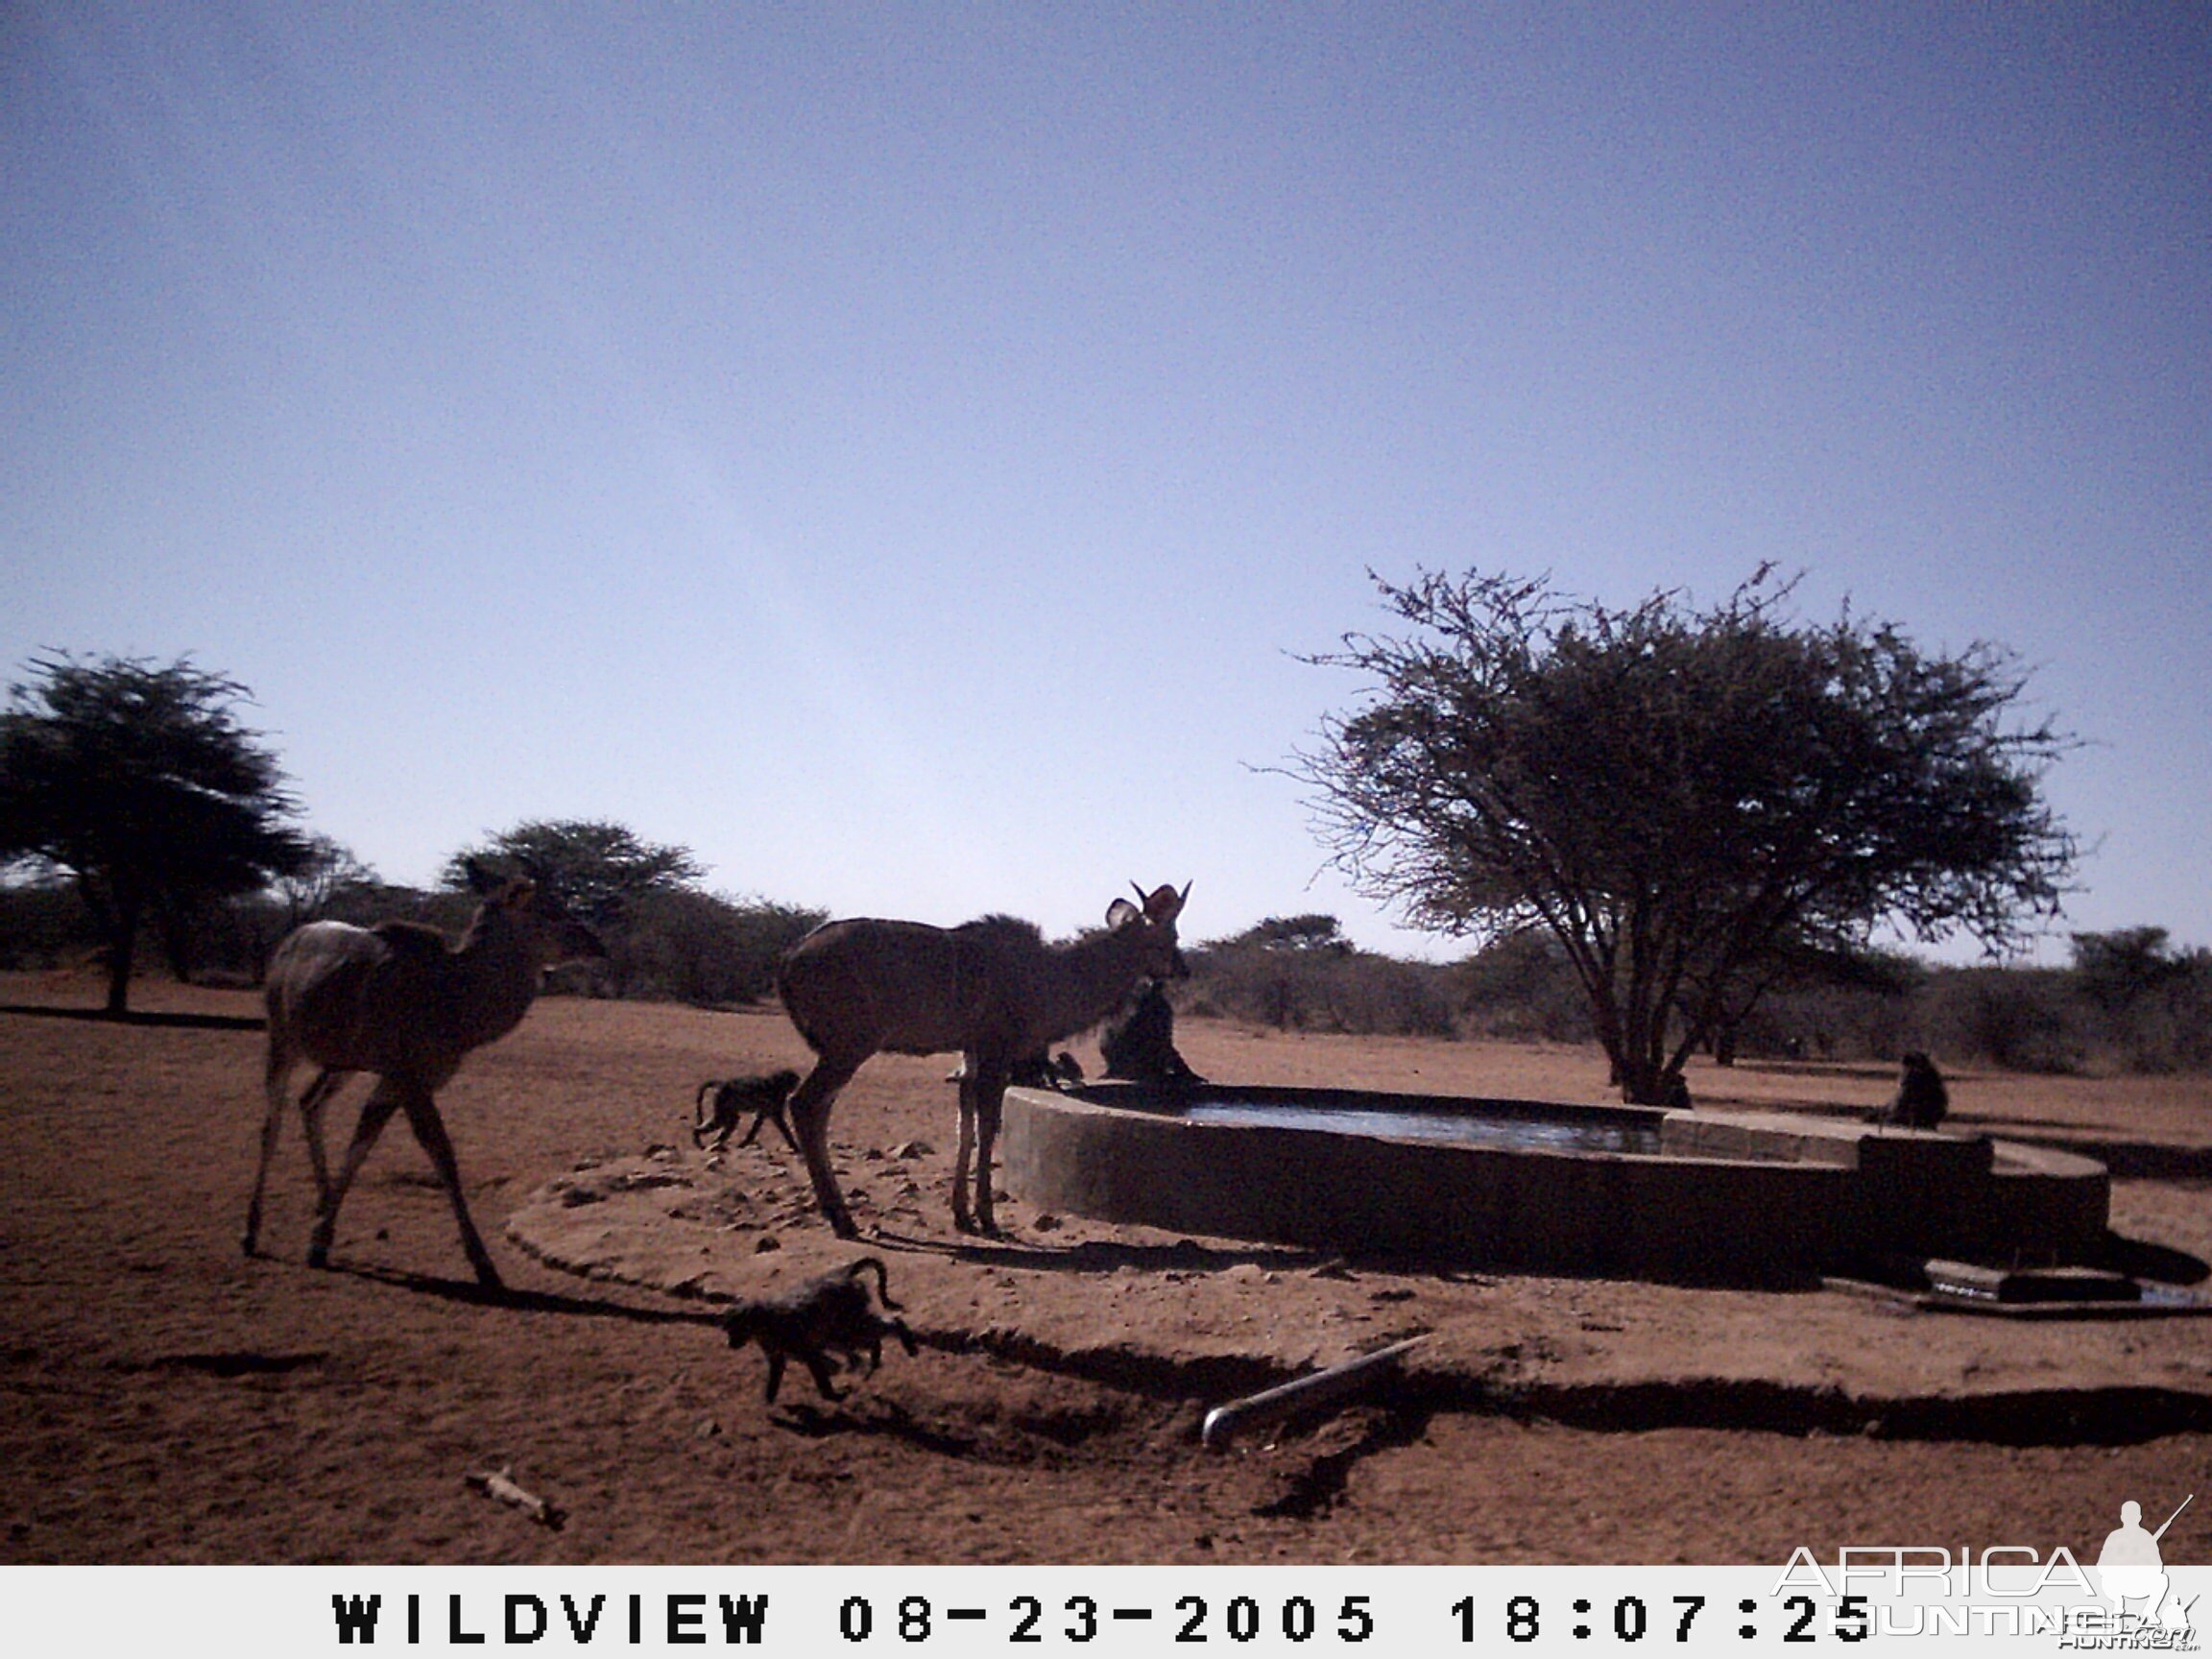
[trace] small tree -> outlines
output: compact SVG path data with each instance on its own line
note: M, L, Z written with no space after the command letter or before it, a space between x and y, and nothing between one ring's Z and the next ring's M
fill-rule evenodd
M493 837L488 845L455 854L442 875L446 887L460 891L468 886L467 863L471 859L524 867L554 885L579 913L589 917L604 938L610 955L589 968L593 983L618 997L628 994L645 967L641 929L649 926L650 901L685 891L705 871L688 848L646 842L625 826L609 821L528 821Z
M353 920L358 913L370 913L373 920L389 920L395 908L381 897L386 893L373 869L330 836L313 832L305 837L305 852L299 867L281 874L264 890L232 898L220 907L211 907L194 931L195 949L249 974L255 985L263 984L273 951L285 936L306 923L326 919Z
M706 1007L757 1001L773 989L777 966L790 947L829 917L826 911L757 899L739 899L688 888L648 895L634 913L625 943L632 993L671 998Z
M232 706L252 699L243 685L180 660L165 666L114 657L86 661L62 657L32 661L30 682L12 685L10 708L0 715L0 858L31 861L66 872L101 929L108 969L108 1010L123 1014L139 933L149 919L159 923L180 968L186 919L210 901L251 891L303 866L308 843L287 821L297 813L276 760L236 718Z
M317 833L307 836L304 854L298 868L282 874L272 887L272 896L280 907L280 924L286 932L308 922L325 917L343 896L378 885L377 873L354 854L351 850L328 835Z
M1266 950L1321 951L1348 954L1354 947L1343 934L1338 918L1325 913L1310 913L1286 918L1268 917L1229 943L1247 944Z
M2076 847L2040 800L2038 778L2069 742L2046 724L2007 724L2025 684L2003 649L1980 643L1954 657L1924 654L1893 627L1844 615L1827 628L1793 624L1781 613L1791 588L1764 567L1721 605L1702 613L1665 589L1624 611L1557 596L1546 581L1425 573L1407 588L1377 580L1387 607L1419 632L1405 640L1348 635L1342 651L1309 660L1363 672L1381 683L1358 711L1324 720L1317 750L1296 756L1296 775L1314 788L1315 832L1362 892L1404 905L1416 923L1488 942L1535 927L1558 941L1590 1000L1595 1027L1631 1101L1658 1102L1695 1046L1747 1007L1804 950L1858 951L1886 922L1929 941L1963 929L1994 953L2017 947L2029 917L2056 914Z
M2098 1011L2098 1036L2125 1066L2136 1070L2166 1071L2184 1067L2203 1067L2212 1045L2212 950L2173 949L2167 928L2137 926L2109 932L2073 933L2073 978L2078 991Z
M2082 993L2105 1014L2123 1013L2174 983L2186 978L2191 971L2190 959L2170 950L2168 929L2158 926L2140 926L2107 932L2076 932L2071 935L2073 967Z
M645 842L624 825L603 821L529 821L492 837L488 845L463 850L448 861L441 877L446 887L464 891L469 885L467 866L471 859L531 867L558 885L566 902L600 919L611 919L648 894L673 891L700 878L705 869L687 848Z

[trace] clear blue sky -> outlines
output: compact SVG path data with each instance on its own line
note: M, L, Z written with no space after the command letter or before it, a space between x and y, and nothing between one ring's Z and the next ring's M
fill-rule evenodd
M1460 7L102 5L16 1L0 21L0 666L50 650L192 658L249 685L311 821L396 880L425 882L455 849L530 817L608 818L697 851L723 890L945 922L1003 908L1070 931L1136 881L1196 880L1186 934L1211 938L1272 914L1332 909L1363 944L1417 949L1321 867L1296 784L1270 773L1358 683L1295 660L1382 620L1365 570L1505 568L1620 603L1665 584L1718 598L1765 559L1804 569L1803 609L1892 617L1928 647L2002 640L2032 667L2035 699L2091 743L2050 776L2052 801L2090 847L2070 926L2168 926L2181 944L2212 942L2212 9L2196 6Z

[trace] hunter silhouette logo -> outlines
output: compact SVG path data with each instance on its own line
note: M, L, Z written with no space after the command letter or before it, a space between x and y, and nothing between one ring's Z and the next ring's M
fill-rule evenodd
M2121 1510L2122 1525L2107 1535L2096 1562L2099 1580L2116 1617L2126 1613L2129 1602L2143 1602L2140 1618L2147 1623L2155 1621L2164 1628L2176 1631L2190 1629L2189 1609L2171 1598L2171 1586L2159 1547L2164 1534L2193 1500L2191 1493L2154 1533L2141 1527L2141 1506L2133 1501L2125 1502Z

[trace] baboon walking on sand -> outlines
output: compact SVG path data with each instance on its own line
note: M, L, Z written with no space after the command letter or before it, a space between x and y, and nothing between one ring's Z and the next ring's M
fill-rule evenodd
M857 1366L864 1355L870 1377L880 1366L882 1337L895 1336L912 1357L919 1349L903 1321L876 1311L862 1271L873 1268L884 1310L900 1308L888 1295L887 1267L881 1259L868 1255L826 1272L774 1297L739 1303L723 1318L725 1333L732 1349L757 1342L768 1359L765 1400L775 1402L787 1362L794 1358L805 1365L821 1397L834 1401L845 1396L833 1383L833 1358L848 1367Z
M750 1145L765 1122L773 1122L795 1152L799 1149L785 1114L785 1101L800 1080L798 1071L785 1068L773 1073L707 1080L695 1094L694 1146L705 1149L711 1137L710 1158L720 1159L741 1116L750 1110L753 1120L737 1144Z

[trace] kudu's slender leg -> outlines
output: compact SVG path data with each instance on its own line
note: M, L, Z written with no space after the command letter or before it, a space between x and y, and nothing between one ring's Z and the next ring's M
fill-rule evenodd
M250 1202L242 1241L243 1253L250 1257L256 1255L266 1180L278 1142L282 1118L288 1104L288 1082L294 1060L282 1042L272 1039L265 1073L266 1114L261 1133L259 1161Z
M995 1216L993 1167L994 1150L1001 1117L1003 1095L1009 1080L1010 1061L1005 1055L989 1057L978 1070L974 1112L976 1138L975 1152L976 1212L980 1233L997 1238L999 1232Z
M340 1206L369 1151L395 1112L401 1106L406 1087L388 1078L380 1078L363 1105L354 1136L338 1173L323 1201L310 1240L307 1260L311 1266L325 1267Z
M324 1069L302 1095L300 1104L303 1130L317 1190L319 1206L329 1189L330 1181L324 1131L324 1112L329 1101L351 1075L351 1071L335 1069Z
M280 1126L288 1102L288 1079L296 1062L292 1053L273 1047L266 1077L269 1107L262 1130L260 1159L250 1205L243 1245L246 1255L256 1255L266 1179L279 1138ZM321 1115L328 1100L352 1073L332 1068L320 1070L301 1098L300 1109L317 1190L317 1214L327 1202L330 1185Z
M868 1056L853 1058L823 1056L786 1104L800 1153L804 1158L818 1205L838 1237L851 1239L859 1235L830 1169L827 1130L830 1109L837 1094Z
M431 1161L451 1200L467 1255L482 1286L498 1288L503 1282L473 1223L460 1182L455 1155L432 1095L411 1092L403 1102L410 1125Z
M977 1054L964 1053L957 1093L957 1122L955 1161L951 1206L955 1231L965 1234L974 1230L969 1196L970 1170L975 1137L975 1093L980 1072L980 1062Z

